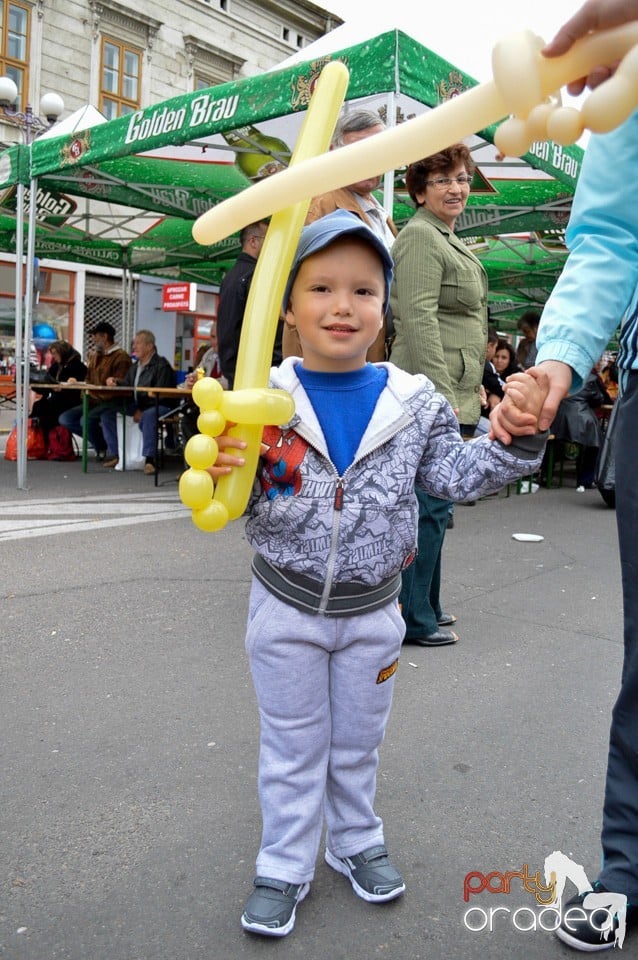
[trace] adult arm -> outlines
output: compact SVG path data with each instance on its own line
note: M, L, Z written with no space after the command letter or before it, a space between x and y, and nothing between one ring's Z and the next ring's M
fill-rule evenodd
M638 280L638 206L628 198L628 190L638 168L638 111L612 133L590 137L574 199L566 240L570 253L562 273L544 308L537 338L537 366L548 360L566 363L574 370L573 390L578 390L603 353L609 341L628 310L633 311Z
M597 363L621 320L635 324L638 281L638 208L628 197L628 187L638 168L638 113L634 113L625 123L611 133L591 136L576 190L566 240L570 253L562 273L544 308L538 333L536 367L529 370L531 374L539 367L549 375L550 389L538 426L543 429L551 423L561 400L570 389L577 391L592 368ZM499 407L491 415L493 435L504 441L516 425L513 421L505 422Z

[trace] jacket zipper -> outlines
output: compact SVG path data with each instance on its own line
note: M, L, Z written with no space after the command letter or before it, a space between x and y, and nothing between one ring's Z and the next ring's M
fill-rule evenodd
M341 519L341 513L343 505L343 478L338 476L333 505L333 513L330 550L326 565L326 578L322 594L319 605L318 614L324 614L326 610L333 582Z

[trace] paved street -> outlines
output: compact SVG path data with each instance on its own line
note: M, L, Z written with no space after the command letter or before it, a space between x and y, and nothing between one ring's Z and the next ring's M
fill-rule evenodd
M458 615L459 645L449 649L403 648L393 712L382 752L377 798L389 847L407 882L407 893L396 903L374 907L355 898L346 880L319 861L310 896L299 909L296 930L283 942L251 937L240 930L239 915L251 885L260 830L256 783L258 721L243 642L251 554L238 521L216 535L198 532L177 497L175 462L157 487L141 472L117 473L90 462L88 475L75 463L28 462L26 491L17 490L15 463L0 459L0 534L2 559L0 853L0 955L7 960L235 960L266 957L343 960L549 960L577 956L537 927L540 905L516 878L507 895L481 891L463 902L464 879L469 872L541 871L546 855L559 849L595 877L609 715L619 681L622 647L615 516L595 491L577 494L571 477L564 488L489 498L472 507L457 507L455 528L445 538L444 607ZM638 940L627 939L621 956L638 958ZM514 541L515 532L542 534L540 543Z

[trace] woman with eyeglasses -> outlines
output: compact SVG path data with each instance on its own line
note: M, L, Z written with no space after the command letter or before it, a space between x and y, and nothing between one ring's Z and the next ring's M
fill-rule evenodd
M411 373L424 373L450 402L458 418L461 435L470 438L474 433L481 413L480 398L488 331L487 296L487 276L480 262L454 233L456 224L467 203L475 168L467 145L458 143L412 164L407 169L406 186L417 211L395 240L392 252L395 270L390 302L396 334L391 353L391 362ZM406 642L429 647L454 643L459 637L449 628L457 618L442 611L439 599L442 545L450 516L450 504L418 491L419 510L418 556L404 573L400 601L406 625Z

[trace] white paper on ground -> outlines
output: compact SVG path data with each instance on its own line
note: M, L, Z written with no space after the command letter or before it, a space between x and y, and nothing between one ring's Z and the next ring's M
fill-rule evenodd
M544 540L544 537L540 535L527 533L516 533L512 535L512 539L519 541L530 542L539 542Z

